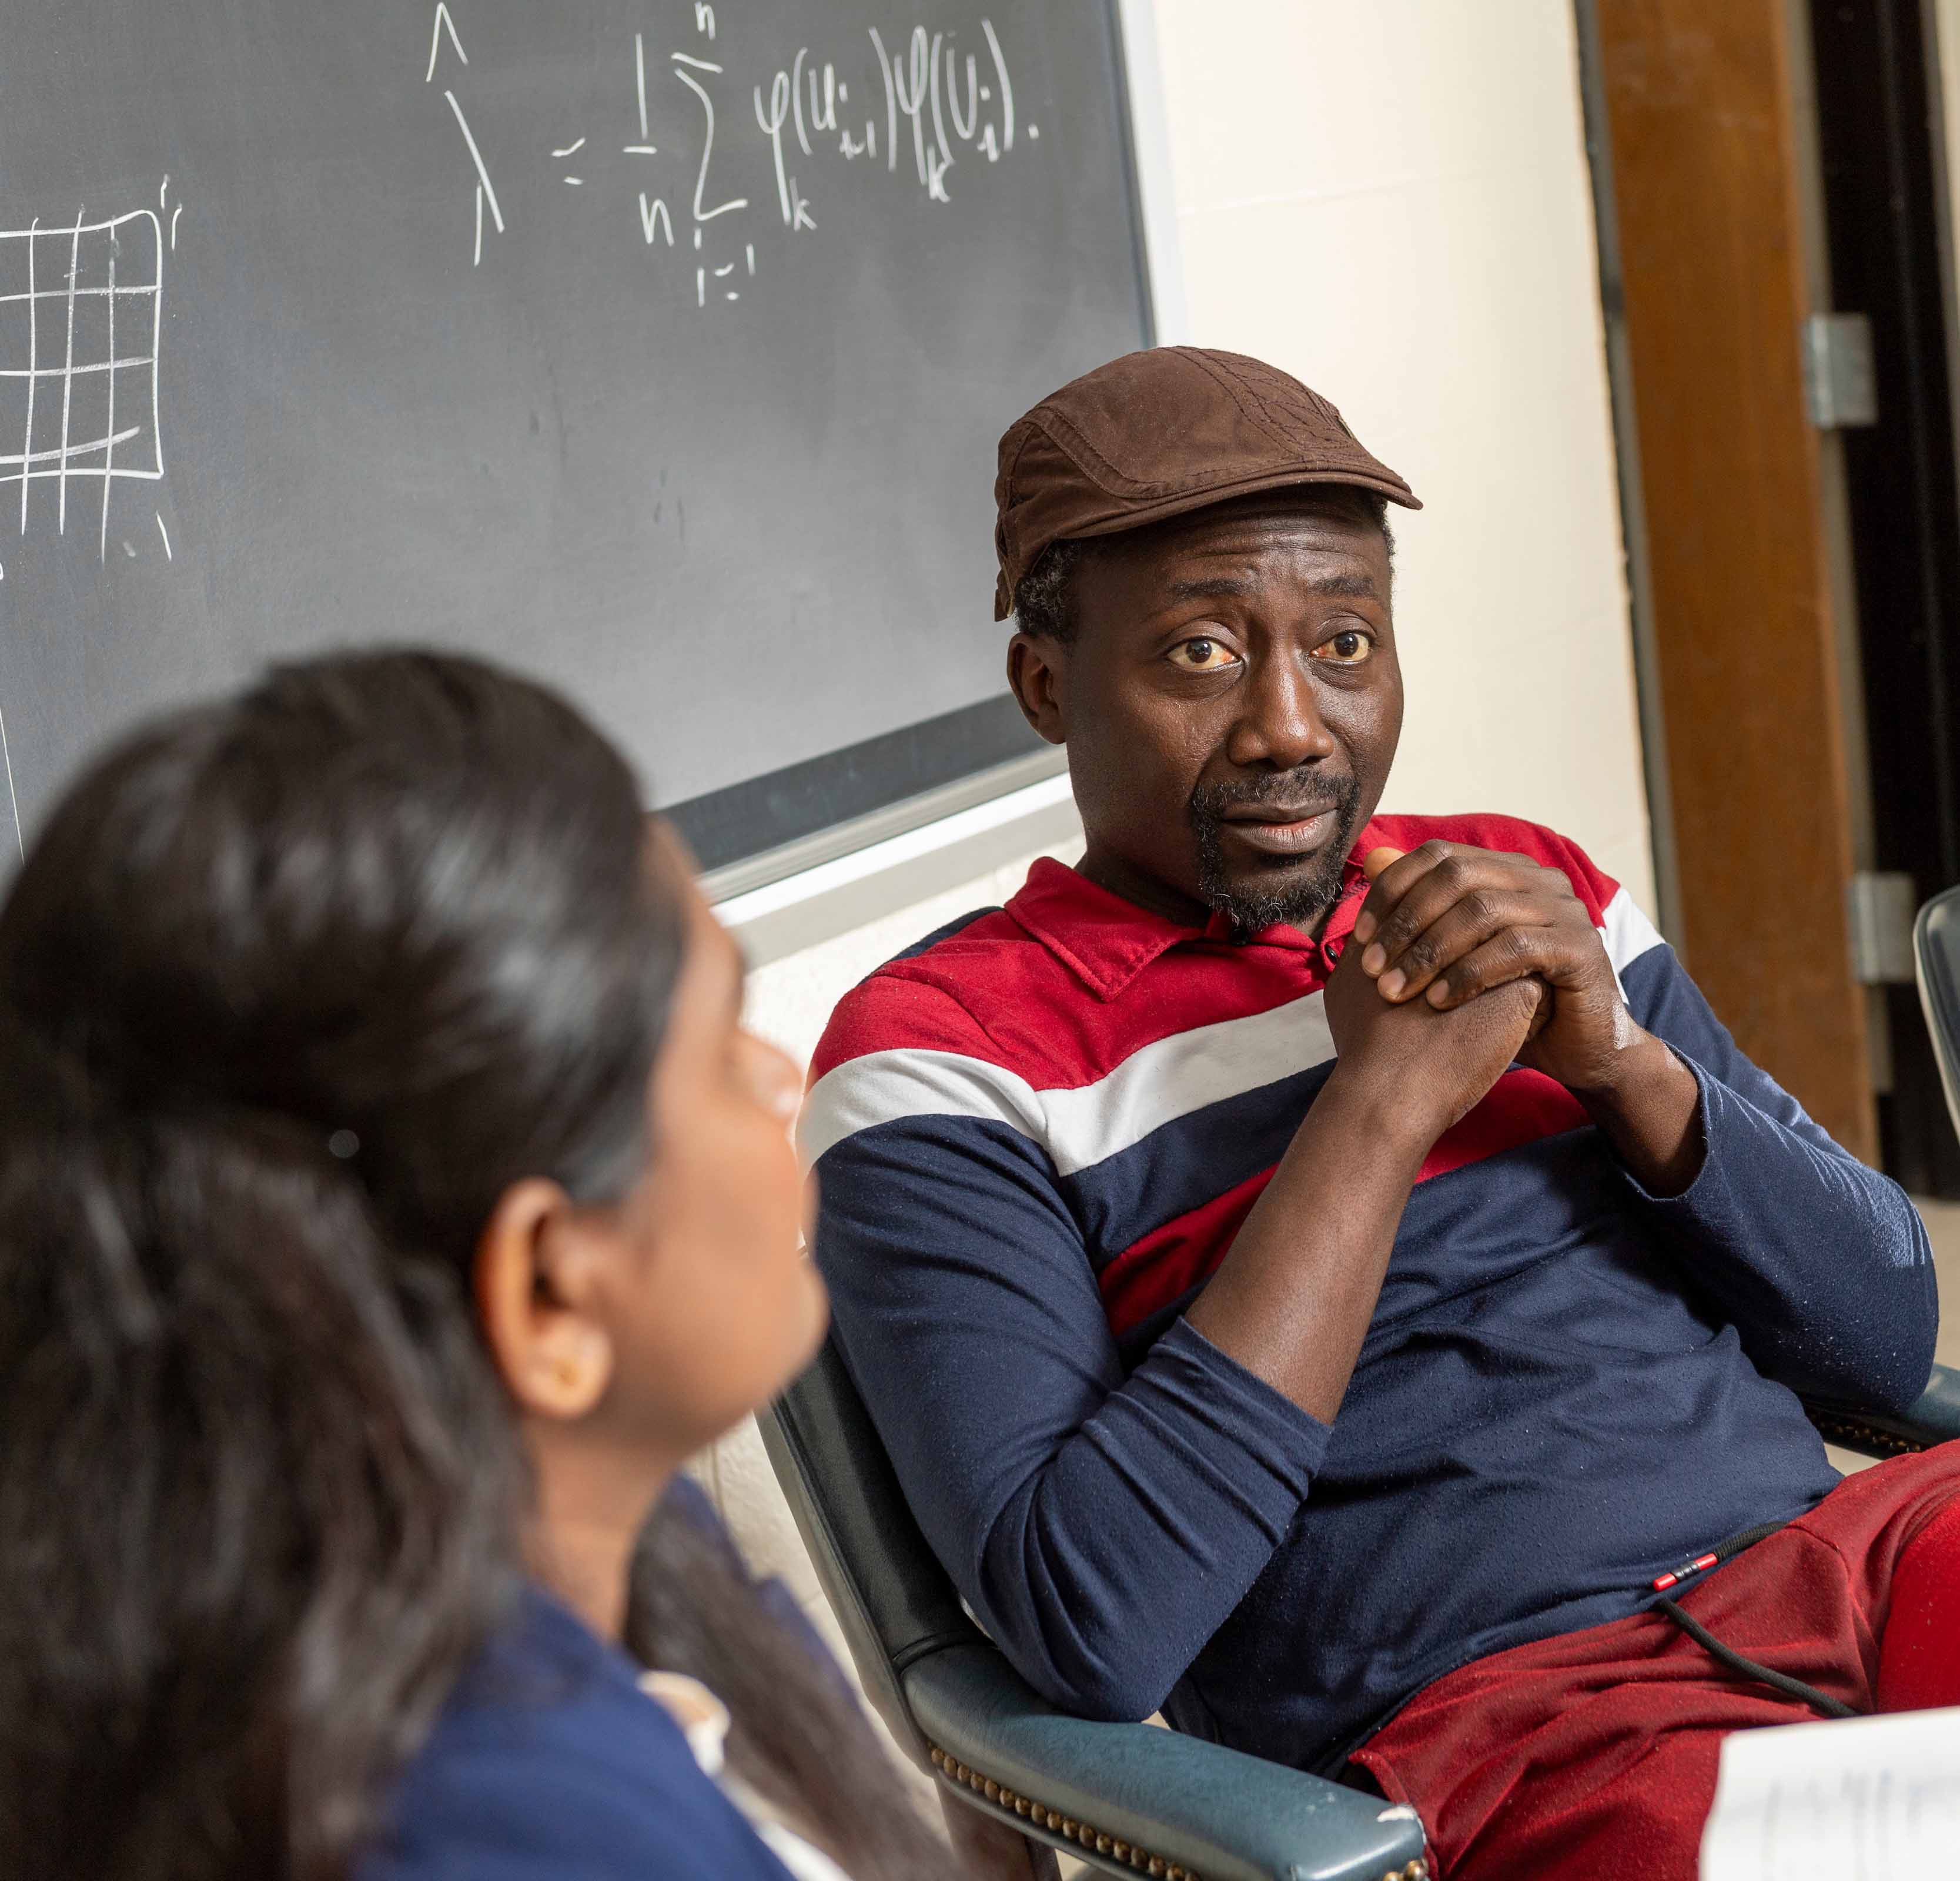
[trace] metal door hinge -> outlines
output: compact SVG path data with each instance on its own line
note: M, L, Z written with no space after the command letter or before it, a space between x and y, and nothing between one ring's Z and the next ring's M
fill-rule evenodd
M1861 871L1851 876L1847 886L1847 907L1853 973L1860 983L1869 985L1912 982L1915 977L1913 937L1917 895L1913 877L1904 873Z
M1806 402L1811 422L1823 430L1873 425L1877 422L1876 390L1871 330L1868 317L1859 314L1811 314L1804 323L1803 349Z

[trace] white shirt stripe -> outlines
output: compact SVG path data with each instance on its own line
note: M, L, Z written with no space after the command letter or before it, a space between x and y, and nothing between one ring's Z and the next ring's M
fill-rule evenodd
M1621 975L1632 961L1664 943L1661 936L1623 886L1617 890L1605 910L1600 931L1616 976Z
M1074 1173L1130 1147L1174 1119L1325 1062L1335 1055L1320 992L1317 991L1268 1011L1195 1028L1144 1046L1099 1081L1078 1087L1037 1090L1025 1079L983 1061L950 1052L896 1050L869 1054L842 1065L819 1080L808 1094L798 1128L803 1154L811 1164L846 1135L915 1115L956 1116L1000 1121L1042 1144L1063 1176Z
M1039 1088L1023 1077L980 1059L950 1052L899 1049L868 1054L836 1067L808 1092L798 1126L799 1142L807 1163L813 1164L835 1144L859 1131L915 1116L998 1121L1042 1146L1061 1175L1074 1174L1129 1147L1174 1119L1328 1061L1335 1054L1319 991L1270 1011L1195 1028L1141 1047L1102 1078L1080 1087ZM1623 888L1608 902L1600 932L1616 974L1662 940Z
M807 1166L813 1166L835 1144L861 1131L910 1116L963 1117L1003 1122L1037 1141L1042 1137L1042 1098L1025 1080L1001 1068L963 1055L939 1051L899 1049L870 1053L846 1061L818 1080L806 1095L797 1122L798 1146Z

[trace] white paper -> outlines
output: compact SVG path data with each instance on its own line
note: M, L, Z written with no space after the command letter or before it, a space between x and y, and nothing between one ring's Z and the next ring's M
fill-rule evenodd
M1894 1881L1897 1876L1960 1874L1960 1708L1739 1731L1723 1742L1716 1800L1701 1842L1701 1881Z

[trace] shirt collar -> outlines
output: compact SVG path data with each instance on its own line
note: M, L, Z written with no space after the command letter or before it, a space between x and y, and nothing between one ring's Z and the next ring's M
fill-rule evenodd
M1092 993L1106 1003L1119 997L1145 969L1176 946L1201 944L1230 944L1229 928L1223 916L1214 912L1202 926L1182 923L1137 905L1091 881L1074 868L1046 857L1036 861L1023 887L1007 902L1006 912L1068 967ZM1357 858L1374 846L1371 825L1362 831L1344 865L1341 896L1317 939L1284 923L1267 928L1246 945L1277 947L1306 955L1320 972L1331 972L1355 922L1367 885Z

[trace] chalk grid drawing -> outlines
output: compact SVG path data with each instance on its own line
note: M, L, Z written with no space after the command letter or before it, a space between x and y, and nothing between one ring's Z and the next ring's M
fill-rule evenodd
M73 482L78 509L91 481L100 488L95 520L100 555L106 560L112 492L122 480L158 481L164 475L158 417L158 371L165 243L158 215L145 208L91 222L78 209L72 221L0 231L0 446L18 441L18 449L0 450L0 488L18 483L19 533L52 520L58 533L65 533ZM37 495L36 482L54 486Z

